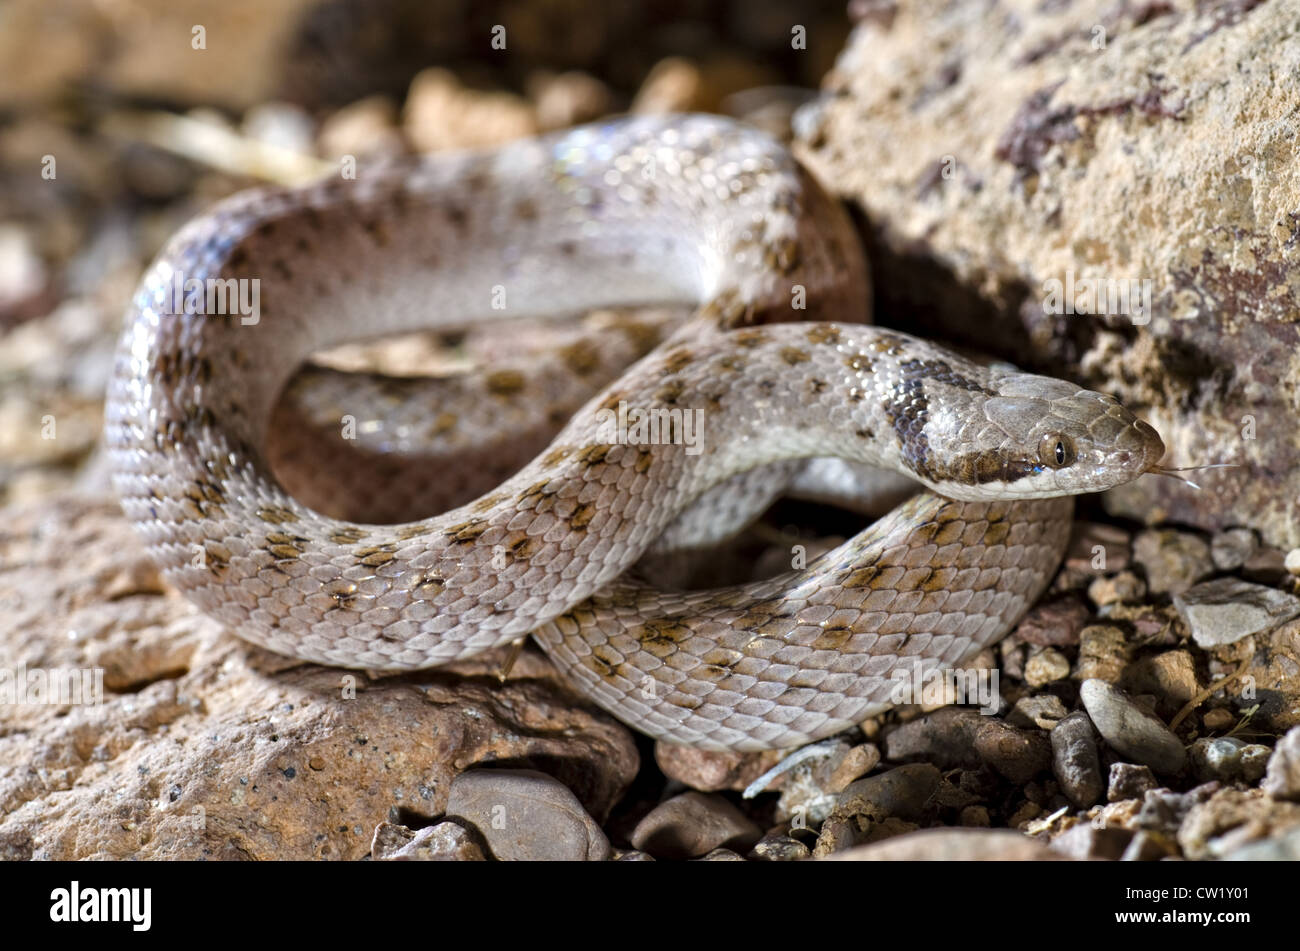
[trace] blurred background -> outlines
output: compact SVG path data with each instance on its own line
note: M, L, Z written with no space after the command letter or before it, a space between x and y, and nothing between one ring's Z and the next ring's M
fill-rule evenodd
M184 221L228 193L263 182L300 182L337 166L338 157L436 151L494 144L623 112L713 111L739 116L787 136L792 111L812 94L850 31L844 0L639 0L614 4L592 0L225 0L9 0L0 3L0 505L26 502L77 483L99 440L103 394L124 306L149 259ZM43 438L42 419L57 419L58 439Z

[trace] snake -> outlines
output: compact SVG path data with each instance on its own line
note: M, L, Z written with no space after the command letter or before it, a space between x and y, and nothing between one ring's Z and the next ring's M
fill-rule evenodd
M971 356L870 322L871 278L856 228L847 212L777 138L722 116L626 117L475 151L373 160L355 175L237 192L180 228L149 266L129 304L107 397L104 430L113 483L125 513L168 582L244 640L303 661L371 671L413 671L453 662L531 635L579 693L636 729L668 743L735 751L791 748L844 731L889 706L899 669L947 670L1007 634L1046 588L1067 548L1075 495L1113 488L1156 468L1165 448L1156 431L1109 395ZM772 577L703 591L660 586L636 569L646 553L708 544L746 524L783 492L843 499L865 490L871 471L909 480L917 494L834 549ZM615 322L557 349L538 377L523 367L482 367L476 376L396 384L311 366L310 357L340 342L426 331L510 334L517 323L627 306L685 308L691 315L638 352ZM449 508L371 522L330 513L328 494L346 491L338 509L361 512L386 489L331 453L344 441L311 437L307 420L323 410L364 430L349 447L382 458L432 447L417 475ZM215 300L209 288L258 287L256 315ZM290 471L328 477L311 506L285 489ZM460 453L492 483L452 476ZM530 444L520 433L549 418L554 426ZM528 459L509 461L509 444L527 446ZM563 388L598 367L597 381ZM607 368L608 352L631 365Z

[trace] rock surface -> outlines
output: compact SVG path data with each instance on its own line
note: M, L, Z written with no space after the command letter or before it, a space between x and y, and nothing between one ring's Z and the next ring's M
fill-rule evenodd
M357 859L369 853L375 826L405 812L431 819L443 813L454 776L478 763L503 762L547 770L572 791L590 813L603 818L638 770L639 759L630 732L605 715L580 706L543 657L527 650L504 685L491 673L502 657L489 654L473 665L371 680L364 673L325 668L279 657L241 641L161 586L114 502L64 496L42 504L5 511L0 527L0 668L103 671L102 705L0 704L0 851L14 858Z
M819 176L864 212L871 230L874 273L891 275L877 284L880 321L925 334L931 332L1112 393L1154 425L1172 448L1164 464L1240 463L1245 467L1196 473L1201 493L1172 479L1142 478L1104 497L1109 510L1151 523L1166 519L1209 529L1247 526L1283 549L1300 545L1300 445L1294 438L1300 382L1300 218L1300 178L1295 161L1300 91L1292 79L1300 48L1292 4L1246 0L1163 0L1157 4L1080 0L1068 3L972 4L921 0L885 5L890 15L863 18L824 84L825 102L797 117L802 152ZM1090 278L1106 282L1102 296L1079 293ZM1064 308L1072 284L1078 307Z

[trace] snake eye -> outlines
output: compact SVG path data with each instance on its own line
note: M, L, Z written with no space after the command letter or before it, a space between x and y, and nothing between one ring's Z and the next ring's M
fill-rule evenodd
M1054 469L1063 468L1073 463L1076 458L1076 451L1073 441L1068 435L1057 433L1046 433L1040 441L1039 450L1039 457L1042 464Z

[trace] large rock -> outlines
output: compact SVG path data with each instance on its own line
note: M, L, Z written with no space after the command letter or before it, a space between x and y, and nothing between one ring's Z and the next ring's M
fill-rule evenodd
M580 705L539 652L525 651L504 685L493 674L500 651L457 667L381 678L289 660L244 643L162 586L114 502L65 497L0 513L0 689L5 687L4 670L102 670L102 705L0 704L0 856L10 858L356 859L366 855L380 823L434 818L446 811L452 777L477 764L500 762L543 770L572 790L586 811L602 820L634 777L640 762L630 732L609 717Z
M1246 467L1200 473L1203 491L1150 475L1107 496L1109 510L1152 522L1169 519L1210 529L1243 524L1283 548L1300 545L1300 441L1295 440L1300 373L1300 169L1295 158L1300 112L1300 40L1293 5L1279 0L1200 0L965 3L918 0L906 4L873 2L826 82L826 102L799 117L803 156L821 177L866 214L872 239L880 321L951 339L1112 393L1150 420L1171 448L1165 464L1244 463ZM1044 313L1056 280L1063 289L1072 280L1149 281L1150 309L1084 306L1110 316Z

